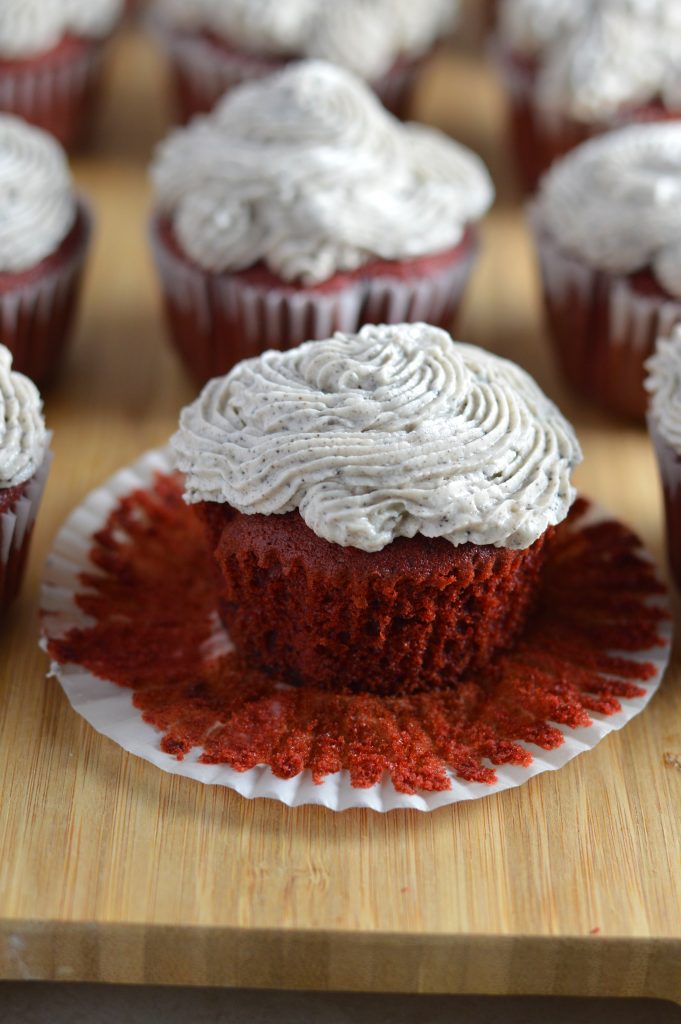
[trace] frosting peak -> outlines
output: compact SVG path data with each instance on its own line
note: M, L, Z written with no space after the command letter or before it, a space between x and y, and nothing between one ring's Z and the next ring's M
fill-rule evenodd
M30 379L17 372L12 371L12 355L6 347L0 345L0 485L2 489L18 486L31 478L41 465L47 449L48 439L42 414L42 403L37 388Z
M526 549L549 527L564 519L575 496L569 476L582 455L572 428L531 378L514 364L472 346L454 342L445 331L423 324L365 327L356 335L337 334L327 341L309 342L288 352L271 351L237 365L227 376L209 382L196 401L182 411L179 430L172 440L178 468L185 473L187 501L225 502L243 513L279 514L298 509L305 522L320 537L341 545L377 552L400 536L444 537L456 546L467 542Z
M76 218L77 206L68 164L64 152L56 140L46 132L30 125L13 116L0 114L0 272L18 273L33 266L55 251L71 229Z
M598 137L583 144L556 163L542 180L535 208L539 229L547 228L562 248L602 271L627 274L650 267L662 287L671 295L681 299L681 123L658 123L646 125L635 125Z
M494 187L480 158L432 128L400 122L389 114L363 82L340 67L316 60L292 64L278 74L233 89L210 114L173 133L159 149L151 171L160 208L172 217L175 234L186 253L204 269L216 272L242 269L263 259L282 278L318 284L338 271L354 270L373 259L400 260L442 252L459 244L467 223L479 219L492 203Z
M65 36L72 35L90 38L102 38L111 31L122 14L124 0L2 0L0 7L0 55L9 58L29 57L46 51L57 45Z
M319 58L341 64L366 79L376 79L389 70L399 56L418 57L427 51L438 37L454 25L458 8L458 0L310 0L166 0L156 0L156 7L161 16L177 27L192 31L207 30L246 49L289 56Z

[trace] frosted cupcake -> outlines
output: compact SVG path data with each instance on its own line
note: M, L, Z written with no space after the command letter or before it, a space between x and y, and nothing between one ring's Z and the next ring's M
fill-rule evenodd
M80 141L91 120L100 73L103 45L116 26L123 10L123 0L2 0L0 7L0 110L14 114L48 131L69 149Z
M675 119L681 115L681 7L676 0L501 0L497 51L510 99L513 141L526 186L532 189L541 175L556 158L591 136L636 121Z
M645 414L644 363L653 350L657 336L666 334L681 317L681 124L653 124L628 127L583 144L557 163L543 179L530 215L536 236L550 330L563 371L576 390L610 412L642 420Z
M40 396L34 384L21 374L12 371L12 355L4 346L0 345L0 612L4 613L17 595L23 578L34 524L48 473L51 456L48 450L49 438L44 423Z
M313 61L296 64L269 78L237 88L211 114L172 134L158 150L152 171L157 203L151 234L172 337L190 371L202 382L266 348L287 348L309 339L329 337L335 330L355 331L365 322L423 320L449 327L461 299L476 251L475 224L494 199L490 177L478 157L432 128L400 122L387 113L364 83L340 67Z
M50 135L10 115L0 115L0 337L13 353L15 368L29 375L42 388L51 382L56 372L72 329L81 278L89 243L91 220L87 207L75 192L66 158L60 146Z
M660 338L657 344L655 353L647 362L648 377L645 384L650 394L648 417L649 428L657 456L664 496L668 553L670 565L677 584L681 588L681 326L677 325L670 337Z
M227 90L240 83L272 73L291 60L319 58L344 66L371 84L389 110L403 117L418 70L440 36L454 27L459 0L332 0L192 0L156 0L151 23L168 53L174 73L179 110L184 121L194 113L208 111Z
M524 370L475 347L454 342L446 332L425 324L364 327L359 334L342 334L283 353L272 351L238 365L227 376L210 381L194 404L184 409L173 444L177 466L185 475L186 498L203 517L223 583L222 616L237 647L262 667L294 683L304 682L331 688L403 693L449 686L513 644L536 597L547 535L566 517L574 496L570 473L582 455L571 427Z

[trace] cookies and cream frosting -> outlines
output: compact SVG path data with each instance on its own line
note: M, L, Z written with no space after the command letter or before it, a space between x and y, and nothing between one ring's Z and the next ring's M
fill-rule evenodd
M250 51L288 56L320 58L343 65L366 79L374 79L388 71L399 57L418 57L428 50L439 37L454 25L459 0L157 0L156 9L159 16L180 29L194 31L209 31Z
M0 4L0 56L9 59L20 59L42 53L54 47L66 36L71 35L89 38L103 38L113 29L123 11L123 0L3 0Z
M73 226L77 212L77 202L66 157L60 145L50 134L11 115L0 114L0 272L17 273L32 267L56 250Z
M467 542L518 549L529 547L550 526L564 520L575 496L570 473L582 456L571 425L522 368L480 349L453 341L447 333L424 323L392 326L366 326L356 335L337 334L329 340L307 343L286 352L270 351L239 364L226 376L209 381L196 401L182 411L179 430L172 440L177 467L185 474L186 501L227 503L244 514L281 514L297 509L307 525L322 539L371 552L380 550L399 537L444 537L456 546Z
M33 477L43 461L48 444L48 438L42 413L42 402L35 384L22 374L12 371L12 355L5 346L0 345L0 485L2 489L18 486Z
M498 13L498 32L503 45L517 56L532 58L540 57L555 43L582 24L594 8L597 0L501 0Z
M602 271L628 274L649 267L661 286L672 296L681 300L681 121L644 125L633 125L598 137L585 143L554 164L542 180L533 214L540 230L547 230L564 250Z
M353 271L373 259L400 260L438 253L458 245L468 223L481 218L493 201L493 185L480 158L436 130L419 124L403 124L387 112L366 85L349 71L322 61L294 63L271 77L245 84L227 94L212 113L173 133L158 149L152 172L159 209L172 218L175 235L186 254L204 269L214 272L241 270L262 260L283 279L315 284L341 271Z
M681 456L681 325L677 325L670 337L658 339L654 355L647 360L646 367L648 373L646 388L650 395L648 416L660 436Z

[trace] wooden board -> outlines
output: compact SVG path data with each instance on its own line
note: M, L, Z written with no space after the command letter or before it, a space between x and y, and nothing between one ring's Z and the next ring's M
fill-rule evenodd
M144 231L149 199L144 169L153 143L165 130L167 115L163 72L146 41L130 35L115 46L94 153L76 163L77 178L93 199L99 224L79 333L60 387L47 403L57 456L38 528L24 595L3 629L0 663L0 977L400 991L657 996L681 1000L681 772L665 765L665 753L681 753L681 675L677 662L650 708L628 728L562 769L506 794L425 814L295 810L165 775L97 735L71 709L57 684L45 681L46 658L37 650L37 598L41 567L58 525L88 490L147 448L164 443L193 390L165 345ZM439 57L422 81L417 111L483 153L499 181L499 203L485 228L481 261L470 294L462 336L522 362L575 421L587 454L578 485L640 531L656 555L662 556L662 522L655 463L644 432L616 424L574 402L557 381L542 332L536 275L519 204L507 177L502 101L493 80L473 57Z

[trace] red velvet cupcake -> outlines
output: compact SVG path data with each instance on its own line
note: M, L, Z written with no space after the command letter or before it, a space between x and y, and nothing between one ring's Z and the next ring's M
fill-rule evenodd
M357 335L342 335L282 353L271 351L236 366L228 376L209 382L196 403L184 410L174 442L177 466L185 475L187 500L195 505L206 527L223 584L221 612L235 645L259 665L288 682L383 693L409 693L452 686L514 644L539 590L545 539L567 514L574 495L569 476L581 453L570 426L529 377L514 365L473 347L456 343L444 331L422 324L366 327Z
M671 336L658 339L654 355L648 361L646 387L650 395L648 418L649 431L656 451L664 498L668 559L677 586L681 588L681 325L677 325Z
M676 55L672 43L681 28L681 18L676 0L659 0L647 7L644 18L639 5L615 0L501 0L496 49L498 66L508 94L512 140L524 185L531 191L552 162L592 136L632 123L676 119L681 115L681 95Z
M644 362L652 354L657 337L668 333L681 316L681 124L655 124L628 127L583 144L556 164L543 180L530 214L536 237L550 331L561 367L573 388L608 412L642 421L647 408Z
M123 11L123 0L80 0L66 4L55 0L4 0L0 10L0 110L20 117L50 132L67 148L71 148L81 140L91 122L100 74L103 46L115 27Z
M156 0L150 24L169 58L175 83L179 115L185 121L195 114L209 111L226 91L243 82L256 79L282 69L286 63L311 57L342 65L367 81L390 111L402 118L406 113L417 75L439 38L454 26L458 0L368 0L288 0L284 5L278 0L196 0L191 5L182 0Z
M91 218L86 203L75 194L67 162L59 144L46 133L9 115L0 115L0 177L4 185L0 195L0 336L13 354L15 369L28 375L42 388L52 382L61 361L73 324L82 273L90 240Z
M212 114L171 135L158 152L153 171L158 206L151 227L152 246L162 286L171 336L193 376L201 382L268 348L285 348L341 330L353 333L365 322L423 320L448 327L459 305L476 251L475 222L485 213L494 195L489 177L479 158L431 128L401 124L385 111L362 82L340 68L319 62L303 62L267 79L234 89Z
M51 455L48 450L49 437L45 430L40 397L35 385L24 376L12 371L12 357L8 349L0 345L0 613L4 614L19 592L26 565L33 528L50 465Z

